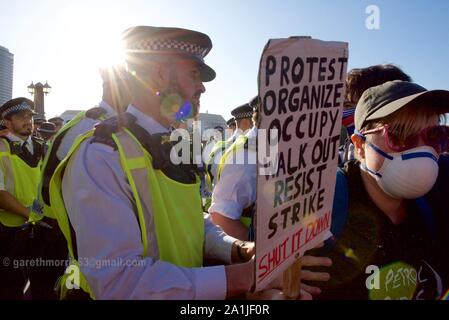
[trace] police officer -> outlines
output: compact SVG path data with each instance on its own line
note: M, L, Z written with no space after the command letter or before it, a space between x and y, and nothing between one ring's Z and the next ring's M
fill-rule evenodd
M56 132L56 127L53 123L49 122L44 122L37 130L40 136L43 140L44 146L44 154L45 154L48 148L48 147L52 140Z
M256 181L257 177L256 162L256 150L257 128L252 118L253 114L253 105L257 110L258 102L257 97L247 103L233 110L232 113L236 119L237 127L236 132L251 128L246 134L237 136L233 143L227 148L221 156L215 171L215 179L216 183L212 195L212 202L209 209L213 222L221 226L226 233L242 240L253 240L253 234L251 225L256 197Z
M47 121L52 123L55 125L55 129L57 133L63 126L64 124L64 119L60 117L55 117L51 118Z
M31 136L33 131L33 113L34 105L31 100L22 97L9 100L0 107L0 115L9 134L0 138L0 208L0 254L3 263L0 267L0 299L20 299L23 294L25 280L21 269L16 267L20 258L26 258L27 253L21 250L26 245L18 239L22 224L26 223L30 216L32 202L36 195L43 151L41 141Z
M240 131L240 135L242 134L246 134L248 130L250 130L253 126L252 118L253 114L253 109L248 102L232 110L231 113L235 120L236 126L236 131Z
M216 72L203 62L212 45L208 35L187 29L140 26L127 29L122 36L128 54L127 61L129 73L126 80L131 92L131 102L124 115L105 121L73 148L58 168L50 183L51 197L59 207L57 219L66 238L73 265L79 266L81 272L80 287L94 299L221 299L246 292L252 284L254 266L252 261L228 266L202 267L204 257L220 258L224 263L241 262L250 258L255 247L238 246L241 242L226 235L206 217L202 214L198 180L190 166L174 165L170 160L169 128L177 121L197 116L200 97L205 90L203 82L214 80Z
M227 123L228 131L229 129L232 135L234 133L236 129L236 125L235 118L233 117L231 118L225 123Z
M35 114L34 116L33 114L33 131L32 136L36 137L40 137L38 130L42 124L43 123L46 121L45 117L39 114Z
M213 189L216 183L217 168L222 155L236 140L240 136L247 133L253 126L252 120L253 110L249 104L246 103L240 106L239 106L231 111L236 126L236 130L235 130L230 138L226 140L216 142L211 151L208 159L206 163L208 172Z

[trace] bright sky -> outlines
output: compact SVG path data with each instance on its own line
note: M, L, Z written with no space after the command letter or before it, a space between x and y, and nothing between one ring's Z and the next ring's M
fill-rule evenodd
M137 25L172 26L187 28L203 32L211 37L214 47L206 60L217 72L217 79L205 85L207 90L201 101L202 112L217 113L228 119L233 108L249 100L257 91L257 75L260 57L264 46L269 38L279 38L297 35L309 35L317 39L349 42L349 69L383 63L395 63L411 75L414 81L430 89L449 89L449 1L405 1L350 0L334 1L330 0L308 1L198 0L183 1L179 0L79 0L75 1L51 0L28 1L24 0L0 0L0 45L8 48L15 58L13 95L30 97L26 87L33 81L45 83L47 79L53 90L46 98L47 118L57 115L68 109L89 109L101 100L101 79L98 72L98 67L115 55L111 43L120 39L121 32L126 28ZM380 30L368 30L364 24L369 15L365 11L370 4L380 8Z

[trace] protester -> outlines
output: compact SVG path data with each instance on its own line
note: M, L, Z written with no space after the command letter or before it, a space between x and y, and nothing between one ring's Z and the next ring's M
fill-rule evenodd
M325 248L313 253L319 255L329 255L333 262L330 272L331 280L322 287L321 299L438 299L443 295L443 288L448 288L448 276L447 255L441 250L447 242L448 214L434 205L425 196L434 185L438 175L438 159L441 153L448 150L448 127L439 125L443 114L449 111L449 91L439 90L428 91L415 83L400 81L391 81L368 89L362 94L355 111L355 133L351 138L355 148L356 160L350 161L338 173L332 227L335 237Z

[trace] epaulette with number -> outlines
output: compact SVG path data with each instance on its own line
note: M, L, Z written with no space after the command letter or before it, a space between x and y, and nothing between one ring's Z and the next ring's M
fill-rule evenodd
M19 154L23 151L21 149L22 143L19 141L12 141L6 137L2 137L2 139L6 140L9 145L10 149L10 152L12 155Z
M111 136L122 128L128 129L141 144L144 149L146 149L152 158L152 165L154 169L163 171L169 178L182 183L196 183L196 177L193 171L193 165L185 164L174 165L170 157L170 153L174 143L170 141L170 133L150 134L136 123L137 118L129 113L123 113L103 121L96 125L93 137L90 143L102 143L111 146L115 150L119 149Z
M101 122L95 126L93 137L90 143L100 143L105 144L111 147L115 150L117 150L117 146L112 137L112 134L117 132L119 130L118 117L114 116Z
M44 139L41 138L36 136L32 136L31 139L35 141L37 143L42 144L44 143Z

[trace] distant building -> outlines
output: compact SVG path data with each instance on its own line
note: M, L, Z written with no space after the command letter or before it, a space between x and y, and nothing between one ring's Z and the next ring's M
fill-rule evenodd
M207 142L211 141L212 138L216 141L224 139L225 130L227 126L225 119L220 115L216 114L204 113L200 113L198 119L200 122L201 127L201 131L200 136L202 141ZM188 121L190 122L189 128L191 129L196 127L192 127L192 121ZM221 131L220 135L217 130Z
M226 120L220 115L216 114L204 113L200 113L199 116L199 120L201 121L201 125L202 131L206 130L207 129L213 129L217 127L223 128L221 129L224 130L227 128Z
M85 110L66 110L60 115L58 116L64 119L64 123L66 123L73 119L77 114L84 111Z
M12 98L13 86L13 74L14 54L10 53L8 49L0 46L0 105L1 105Z

